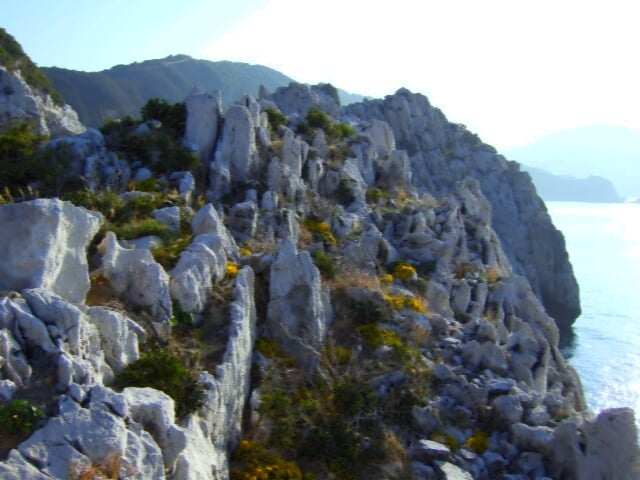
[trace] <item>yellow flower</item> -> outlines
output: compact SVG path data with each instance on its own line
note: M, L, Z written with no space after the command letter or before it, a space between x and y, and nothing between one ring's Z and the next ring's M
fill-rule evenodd
M393 273L394 276L404 281L406 281L416 276L416 271L414 267L408 263L400 262L395 267Z
M233 278L238 274L239 268L237 264L233 262L228 261L226 264L226 275L232 278Z

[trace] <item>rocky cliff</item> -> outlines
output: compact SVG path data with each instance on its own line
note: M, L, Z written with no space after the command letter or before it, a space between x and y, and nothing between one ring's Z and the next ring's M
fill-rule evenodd
M247 96L223 112L216 96L195 95L187 100L186 143L201 164L192 172L154 172L161 149L144 165L138 150L115 157L97 130L56 141L82 173L88 189L68 194L76 205L56 199L0 205L0 246L3 295L0 299L0 426L3 430L1 478L159 478L188 479L301 478L354 478L479 479L518 478L632 479L640 476L636 426L632 409L612 409L595 416L587 411L579 379L558 350L559 330L549 311L568 323L578 312L577 288L562 243L528 177L460 126L452 125L422 96L403 91L384 99L341 109L330 89L292 85L256 99ZM130 126L136 139L153 135L159 121ZM5 415L19 400L41 408ZM18 429L8 418L25 419Z

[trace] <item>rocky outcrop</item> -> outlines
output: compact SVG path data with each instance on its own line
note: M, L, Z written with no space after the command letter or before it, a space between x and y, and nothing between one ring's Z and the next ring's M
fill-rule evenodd
M469 176L477 179L484 194L491 204L493 211L492 224L515 271L526 276L548 312L562 328L570 326L580 312L578 287L568 257L562 235L553 225L543 203L537 195L529 176L521 171L518 164L506 160L491 147L483 143L463 126L449 123L441 111L431 106L426 97L403 89L383 100L374 100L348 106L345 114L366 122L376 119L387 122L393 131L397 147L406 151L411 161L412 182L420 194L426 192L437 197L449 194L458 182Z
M319 273L308 252L298 252L295 246L288 240L283 240L271 266L269 298L266 327L270 337L278 343L282 351L293 356L304 366L313 367L317 361L317 349L323 342L328 321L328 313L325 307Z
M213 95L202 93L195 93L186 98L185 104L188 112L184 140L184 144L194 152L197 152L201 162L206 165L212 160L212 156L221 125L222 115L221 99L219 95Z
M127 249L120 246L113 232L108 232L100 246L102 254L102 266L100 272L108 280L117 294L132 305L137 307L148 308L152 317L157 324L158 331L166 331L172 314L172 307L169 289L169 278L162 266L155 261L150 251L146 249Z
M55 137L79 134L87 130L79 121L77 113L68 105L56 105L49 95L36 90L26 83L22 78L19 71L9 73L5 67L0 66L0 118L0 125L16 125L24 123L28 123L33 125L37 134L48 137Z
M56 199L40 199L32 201L9 205L0 205L0 258L0 290L17 290L40 287L49 289L72 303L82 303L89 289L86 253L87 247L102 223L101 215Z
M256 324L257 319L254 298L254 274L250 267L244 267L236 278L230 310L230 325L228 341L222 361L213 373L203 372L199 378L206 388L204 406L199 413L186 420L184 427L187 439L185 450L178 456L174 478L179 479L207 479L224 480L229 478L228 463L228 452L234 449L241 436L243 411L250 392L251 366L254 343L257 335Z
M198 150L213 141L209 196L226 202L204 205L190 221L193 238L168 276L147 248L125 249L110 232L98 249L103 264L95 273L95 284L104 282L120 300L89 307L83 303L87 282L86 245L100 222L92 214L55 200L54 233L61 218L70 220L68 250L38 243L39 235L28 237L47 266L49 251L61 252L77 276L74 299L56 291L58 281L9 284L11 291L0 296L0 399L18 397L46 380L59 397L47 420L0 464L2 478L63 478L110 458L118 458L119 475L136 478L229 479L229 456L243 434L258 441L288 430L268 447L286 445L287 455L307 455L314 434L319 440L311 452L321 478L330 478L336 465L317 451L340 442L330 455L337 456L387 445L394 445L394 461L386 464L382 453L366 465L368 478L386 478L409 474L418 479L468 478L487 479L588 478L636 478L639 454L632 410L603 411L596 419L587 410L579 379L558 350L559 329L540 301L548 278L540 272L551 241L535 247L527 236L553 230L523 174L459 126L453 126L423 98L403 91L389 98L350 107L341 118L330 91L296 85L271 97L263 92L259 103L247 96L227 111L218 141L195 109L190 109ZM204 391L204 404L196 411L176 421L172 398L151 388L129 388L118 394L109 388L115 374L139 357L142 342L160 333L159 344L177 342L177 348L205 348L198 380ZM331 113L328 129L292 129L312 105ZM109 154L100 149L99 137L89 132L71 147L103 161ZM190 207L167 206L152 215L173 228ZM265 108L279 108L288 112L288 126L267 129ZM11 276L32 267L25 257L5 269ZM167 182L192 184L187 174L181 172L166 176ZM3 233L24 229L14 214ZM129 201L152 194L126 191L119 199ZM194 325L171 325L185 320L180 310L191 313ZM352 455L344 467L356 469L359 459ZM552 281L567 272L560 262ZM150 178L149 173L137 167L137 178ZM184 196L193 196L193 187L185 184ZM358 131L354 134L338 122L347 122ZM172 300L181 306L172 319ZM254 355L256 336L263 336Z

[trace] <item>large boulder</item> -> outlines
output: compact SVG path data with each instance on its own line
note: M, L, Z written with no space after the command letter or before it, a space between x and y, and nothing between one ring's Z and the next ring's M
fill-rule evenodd
M214 95L203 93L194 93L185 100L187 111L187 117L184 144L193 151L198 153L199 158L204 165L208 165L208 162L212 160L212 156L215 144L217 140L222 120L222 114L221 99L220 95Z
M0 290L18 290L41 287L51 290L66 300L73 303L82 303L90 287L86 254L88 245L102 223L102 216L58 199L38 199L32 201L7 205L0 205Z
M152 318L158 323L168 327L172 312L172 305L169 290L169 278L162 266L155 261L150 251L146 249L127 249L120 246L113 232L107 232L105 238L98 249L103 252L101 274L109 280L115 292L126 301L137 307L149 308Z
M268 304L266 327L271 337L276 340L284 352L295 357L304 366L314 366L316 361L314 349L320 345L324 338L327 322L327 312L324 304L319 272L309 253L305 251L298 253L291 240L284 239L272 263L270 274L270 300Z

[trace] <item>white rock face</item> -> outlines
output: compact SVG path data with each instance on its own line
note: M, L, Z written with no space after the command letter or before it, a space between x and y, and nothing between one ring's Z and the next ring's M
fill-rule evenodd
M199 313L204 310L209 300L213 283L221 280L224 276L227 259L221 237L213 234L199 234L181 255L176 266L171 272L170 290L172 298L178 301L184 312Z
M574 478L578 480L604 479L629 480L640 478L640 454L638 450L637 435L633 410L629 408L616 408L602 411L594 421L582 421L578 419L565 420L555 431L552 446L552 466L551 473L554 478Z
M195 236L202 234L212 234L216 235L220 238L225 254L230 258L234 260L238 259L239 255L237 246L233 238L228 231L213 205L209 203L203 206L194 217L191 223L192 231Z
M289 239L283 240L271 266L270 283L270 300L268 306L266 326L271 338L277 341L283 351L295 357L303 366L314 366L316 359L312 349L320 345L324 338L327 322L327 314L324 306L319 272L308 252L298 252Z
M222 116L221 98L219 94L214 95L202 93L194 93L185 100L187 111L187 117L184 141L184 144L193 151L197 152L202 163L206 165L211 161L215 143L218 137Z
M224 480L228 479L228 452L235 448L240 437L242 429L242 413L249 395L251 364L253 348L256 337L256 313L254 301L254 275L250 267L245 267L237 274L230 311L231 320L229 339L222 362L217 367L213 375L203 371L199 380L206 386L205 407L196 415L191 416L187 421L185 427L187 441L186 448L179 454L176 464L174 478L187 480L196 479L207 479Z
M172 308L169 290L169 277L160 264L155 261L149 250L143 249L128 250L120 246L113 232L108 232L100 247L103 252L101 273L107 278L118 295L135 306L150 308L151 314L155 321L168 326L172 313Z
M259 156L257 151L255 130L256 126L253 121L251 113L247 107L240 105L232 105L225 114L221 138L217 145L214 160L210 166L210 189L208 193L211 198L218 199L230 191L230 181L244 183L252 180L258 169Z
M184 447L184 433L173 421L173 401L163 393L149 389L127 389L121 395L101 386L96 386L89 389L75 388L75 396L61 396L59 403L59 415L49 419L45 425L11 452L8 460L0 463L0 477L7 479L73 478L91 467L92 463L97 464L113 459L120 461L118 478L147 479L157 480L166 479L164 466L173 467L171 461Z
M273 93L272 98L280 110L287 115L296 114L304 117L310 108L317 107L331 116L337 116L340 112L340 108L339 99L326 89L321 86L309 86L297 83L291 83L286 87L280 87Z
M36 126L37 133L44 136L55 137L80 134L86 130L79 120L76 112L68 105L59 106L54 103L50 96L34 89L23 80L19 72L9 73L5 67L0 66L0 113L0 124L19 124L27 122Z
M90 287L86 255L86 249L102 223L101 215L56 199L38 199L32 201L8 205L0 205L0 290L18 290L41 287L49 289L72 303L82 303Z
M98 329L100 336L102 349L107 363L116 374L127 365L139 359L139 343L144 343L146 340L146 333L136 322L118 312L100 307L93 307L88 310L89 319Z
M411 163L412 181L419 194L427 192L437 197L450 194L465 177L473 177L477 179L493 210L492 224L516 273L526 276L539 299L543 302L548 313L562 326L569 326L580 313L578 287L566 251L562 234L553 226L543 203L537 195L528 174L520 171L518 164L507 161L490 146L484 144L464 127L450 123L438 109L433 108L426 97L402 89L383 100L368 101L346 107L346 114L369 120L377 119L387 122L393 131L397 148L406 151Z

